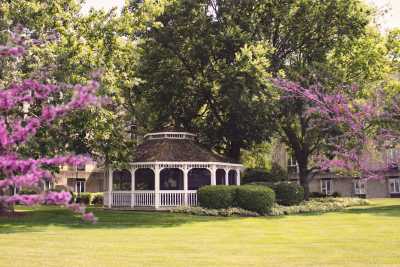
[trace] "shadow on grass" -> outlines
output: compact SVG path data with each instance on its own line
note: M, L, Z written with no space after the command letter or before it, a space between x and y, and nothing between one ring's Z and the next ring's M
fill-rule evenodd
M141 228L164 227L173 227L185 224L196 223L200 222L221 221L240 219L239 217L222 217L198 216L166 212L129 211L106 211L100 208L89 208L88 211L92 211L99 220L97 224L93 224L85 222L77 215L65 209L57 207L41 206L42 207L31 208L16 212L20 213L24 213L24 216L19 216L12 218L0 217L0 235L21 232L37 232L44 231L46 226L59 226L74 229L110 229Z
M240 217L226 217L198 216L166 212L126 211L106 211L101 208L91 208L87 210L94 212L96 216L99 220L97 224L84 223L79 216L65 209L52 206L41 206L33 208L18 208L19 212L23 213L23 216L17 216L13 218L0 217L0 234L8 234L22 232L37 232L46 231L45 227L52 226L58 226L73 229L109 229L114 230L130 228L147 228L174 227L186 224L206 222L220 222L244 219ZM373 205L349 208L343 211L338 211L335 213L352 214L370 214L376 216L381 216L400 217L400 204L393 205L391 202L389 205ZM312 212L308 213L260 218L278 220L288 216L317 216L325 213Z
M368 214L380 216L400 217L400 205L388 205L384 206L370 205L371 206L355 207L351 208L344 211L342 212L349 214Z

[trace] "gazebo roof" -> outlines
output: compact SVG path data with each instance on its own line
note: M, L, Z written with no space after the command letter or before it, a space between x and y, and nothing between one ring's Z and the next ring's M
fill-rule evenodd
M238 163L233 160L219 155L203 146L196 141L194 134L186 132L170 131L166 131L162 132L158 132L145 135L145 141L137 147L135 155L134 162L158 162L162 161L167 162L211 162L234 163Z

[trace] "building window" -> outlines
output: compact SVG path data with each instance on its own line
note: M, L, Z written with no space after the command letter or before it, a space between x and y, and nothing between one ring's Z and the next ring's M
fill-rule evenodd
M365 181L360 179L357 179L353 181L354 194L357 195L365 195L366 193L366 183Z
M294 173L299 173L298 164L294 157L290 155L288 159L287 168L288 168L288 172L289 174Z
M53 189L54 185L52 181L45 180L43 184L44 190L45 191Z
M400 194L400 178L390 178L389 181L389 192L392 194Z
M77 170L80 171L85 171L85 169L86 165L84 164L81 164L77 165Z
M85 179L76 179L75 188L75 192L80 193L86 192L85 191Z
M325 179L321 180L321 192L326 195L331 195L333 192L333 183L332 179Z

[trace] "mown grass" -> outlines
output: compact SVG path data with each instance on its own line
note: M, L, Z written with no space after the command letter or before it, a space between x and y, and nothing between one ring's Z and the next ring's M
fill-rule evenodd
M83 223L68 211L55 207L39 207L31 209L18 206L18 212L23 212L25 216L18 218L0 218L0 266L400 266L400 199L373 200L370 206L354 207L341 212L274 217L246 218L230 217L232 218L194 216L179 214L155 212L132 212L93 210L99 218L99 223L95 225Z

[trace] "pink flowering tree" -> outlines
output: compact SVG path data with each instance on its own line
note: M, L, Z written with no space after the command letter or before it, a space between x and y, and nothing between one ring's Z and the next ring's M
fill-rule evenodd
M391 105L385 105L377 101L385 98L381 96L371 100L360 100L353 97L357 90L355 86L342 89L333 94L328 94L320 84L304 87L298 83L278 78L271 80L275 87L279 88L285 99L296 99L304 103L304 119L319 133L316 137L325 141L313 153L313 168L319 171L333 170L364 179L375 179L383 177L381 172L393 167L396 162L389 164L382 155L383 150L399 141L399 133L393 125L399 122L399 99L393 97ZM311 178L308 172L305 177L300 176L304 183L308 183ZM296 157L298 162L303 160ZM307 166L307 170L312 169Z
M95 93L99 85L96 81L92 81L85 85L66 86L44 83L34 79L13 82L4 88L0 88L0 212L8 209L17 203L26 205L45 204L65 205L74 211L82 214L83 219L94 222L97 220L92 213L86 213L84 207L70 203L71 197L70 192L45 192L33 195L25 195L13 194L11 188L35 187L40 188L45 182L54 180L53 174L48 170L52 167L68 164L76 166L91 160L87 157L76 155L65 155L48 158L32 158L23 156L21 150L26 143L33 138L41 127L49 127L56 120L74 111L86 108L89 105L94 105L98 103ZM16 60L23 56L28 46L28 42L18 34L11 34L10 43L0 46L0 59L7 60ZM62 103L53 103L54 95L72 95ZM36 43L30 42L31 45Z

